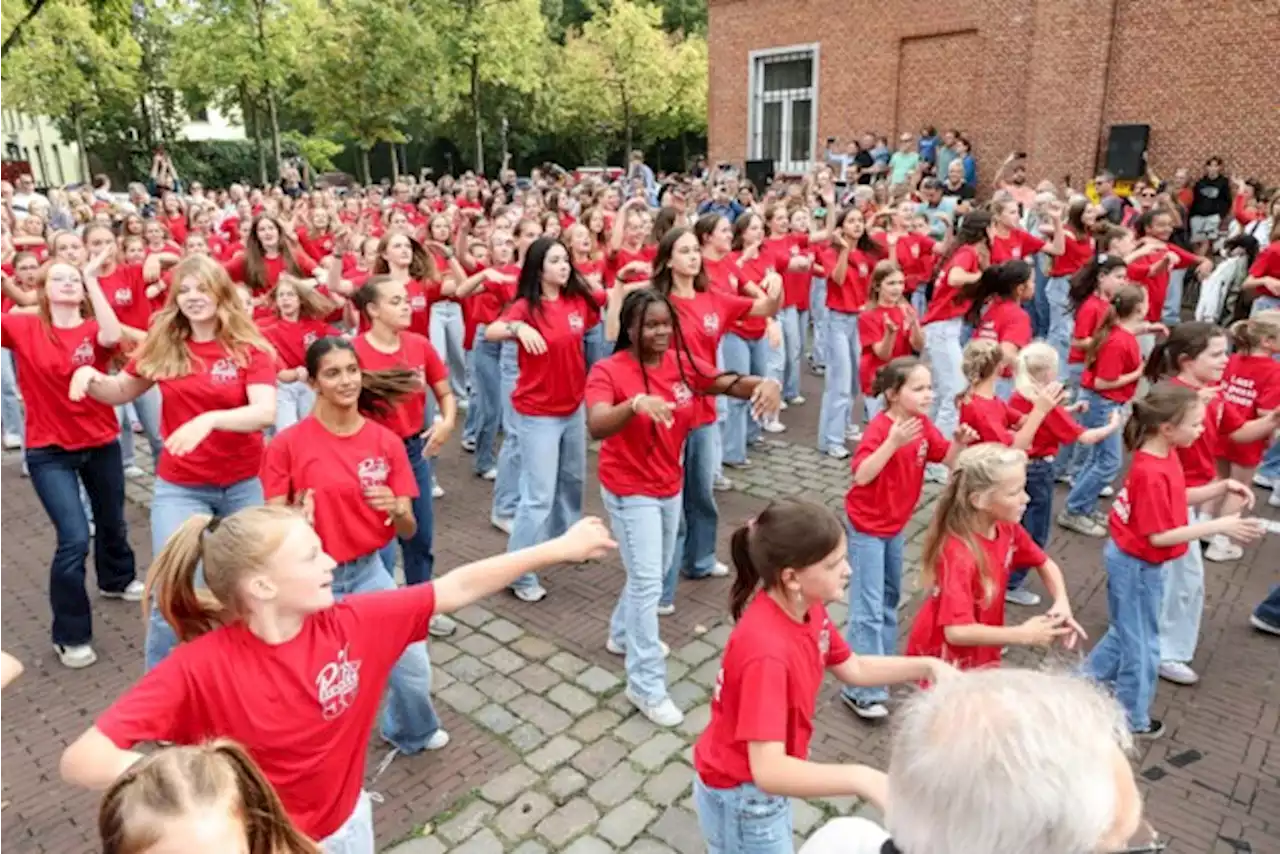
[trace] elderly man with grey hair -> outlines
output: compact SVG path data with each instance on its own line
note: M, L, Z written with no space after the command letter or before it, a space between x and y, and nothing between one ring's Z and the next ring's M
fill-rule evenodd
M1124 714L1118 704L1093 684L1077 676L1009 668L964 672L913 697L899 714L888 775L888 797L884 829L864 818L837 818L820 829L802 847L799 854L1099 854L1162 850L1143 821L1141 801L1126 753L1132 745Z

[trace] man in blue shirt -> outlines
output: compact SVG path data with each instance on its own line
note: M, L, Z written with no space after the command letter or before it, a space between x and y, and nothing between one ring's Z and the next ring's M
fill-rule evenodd
M923 180L920 184L920 193L923 200L917 207L917 213L925 215L929 224L929 233L932 238L939 241L945 238L949 226L954 226L956 214L957 197L944 196L941 182L931 177Z
M713 186L711 198L703 201L699 206L697 212L699 216L709 213L715 213L725 217L732 225L745 209L740 203L733 199L727 186L722 182L718 182Z

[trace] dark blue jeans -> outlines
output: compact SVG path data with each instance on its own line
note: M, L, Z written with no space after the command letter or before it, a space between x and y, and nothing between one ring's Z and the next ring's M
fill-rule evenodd
M1038 458L1030 460L1027 467L1026 490L1030 499L1020 522L1031 537L1042 549L1046 548L1050 536L1055 479L1055 466L1053 458ZM1008 581L1007 590L1015 590L1021 586L1031 568L1023 567L1012 572Z
M1270 589L1269 595L1255 608L1254 613L1258 618L1275 625L1280 625L1280 583Z
M115 440L106 445L70 452L55 446L26 449L26 460L37 495L55 527L57 542L50 573L50 601L53 612L52 640L55 645L85 645L92 640L91 605L85 589L86 563L90 541L89 524L80 500L80 483L84 484L95 519L96 534L93 538L95 570L100 591L122 592L135 578L135 558L127 537L127 527L124 515L124 481L119 442Z
M403 558L405 584L423 583L432 580L434 563L433 541L432 461L423 457L424 440L421 436L405 439L404 444L419 492L411 504L418 529L411 539L399 539ZM381 556L389 572L394 575L394 555L395 539L381 550Z

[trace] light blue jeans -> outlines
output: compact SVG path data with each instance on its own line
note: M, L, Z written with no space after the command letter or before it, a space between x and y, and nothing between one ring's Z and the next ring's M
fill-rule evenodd
M825 368L827 351L827 320L828 310L826 305L827 279L814 277L811 283L810 294L810 307L809 314L812 321L813 333L810 361L813 365Z
M1160 661L1190 663L1195 655L1203 612L1205 595L1204 568L1200 540L1193 540L1188 545L1188 551L1182 556L1166 563L1167 570L1159 620ZM1194 524L1202 518L1194 505L1188 512L1189 523Z
M901 532L891 537L881 537L857 531L846 516L845 521L849 562L854 573L848 588L849 617L846 627L846 640L857 655L893 655L896 649L903 554L905 536ZM858 702L867 704L883 702L889 698L888 690L884 686L862 687L848 686L843 689L845 695Z
M1090 653L1083 666L1085 674L1094 680L1114 686L1116 698L1125 709L1130 728L1134 731L1144 731L1150 727L1150 708L1156 692L1161 649L1159 623L1166 565L1145 562L1120 551L1112 540L1108 540L1104 550L1110 623L1106 632Z
M505 341L500 343L500 404L502 408L502 421L503 439L499 453L493 500L492 516L502 519L513 519L516 513L520 495L520 475L522 460L517 423L517 415L511 403L511 398L519 377L518 356L518 344L514 341Z
M594 364L607 356L611 349L605 341L605 324L601 322L587 330L584 335L584 353L588 372Z
M1162 311L1161 322L1170 328L1181 321L1181 315L1182 299L1187 268L1170 270L1169 282Z
M858 368L860 357L858 329L858 314L829 310L827 320L827 358L824 389L818 425L818 449L823 452L836 447L844 447L846 426L851 422L851 411L860 391Z
M800 374L808 321L808 312L802 312L796 307L792 306L783 308L779 315L784 341L784 364L782 380L784 400L790 401L800 395Z
M1055 478L1065 475L1074 477L1081 467L1089 451L1089 447L1077 444L1073 443L1061 446L1059 452L1055 456ZM1082 399L1083 391L1081 387L1081 380L1084 369L1083 363L1064 364L1066 373L1065 384L1073 402Z
M466 353L463 343L465 329L461 304L448 300L442 300L432 304L430 310L429 338L437 354L447 367L451 389L460 405L467 400L467 390L465 386L466 372Z
M22 405L18 398L18 390L16 378L16 362L10 349L2 349L0 355L0 422L2 422L4 435L15 437L21 442L25 439L25 423Z
M465 359L466 365L466 377L469 405L463 425L462 440L474 442L477 430L477 416L474 411L477 382L475 376L475 350L473 345L473 349L466 351Z
M122 456L122 465L126 468L135 464L136 459L131 419L129 412L130 406L142 425L152 451L154 463L158 465L163 446L160 434L160 418L161 396L158 386L153 386L129 404L115 408L121 429L120 440Z
M1059 358L1059 376L1064 382L1067 378L1068 356L1074 325L1074 314L1071 309L1069 294L1069 279L1065 277L1050 277L1047 282L1045 288L1049 311L1048 343L1055 349Z
M740 463L746 461L747 445L760 437L762 431L759 424L751 415L749 401L726 397L726 413L723 428L722 456L725 462ZM765 337L755 340L746 339L730 332L723 337L722 344L725 370L744 375L769 376L770 348Z
M625 664L628 687L633 694L655 705L667 696L665 661L661 651L657 611L667 567L671 566L680 514L681 500L679 495L663 498L638 495L617 496L602 487L601 492L626 573L625 583L610 619L610 639L626 649Z
M1123 448L1121 431L1117 431L1104 440L1086 449L1086 456L1066 501L1066 512L1075 515L1089 515L1095 511L1102 489L1113 481L1121 467ZM1112 411L1122 408L1121 404L1086 389L1083 398L1088 401L1088 409L1082 415L1081 422L1084 427L1091 428L1105 425Z
M929 360L934 388L934 399L932 417L936 427L944 437L950 439L958 425L959 418L955 400L965 387L965 381L962 369L962 339L964 335L964 324L961 318L935 322L924 326L925 348Z
M494 468L498 458L495 452L498 430L502 423L504 404L502 396L502 343L483 341L483 325L477 329L477 340L473 349L474 381L472 387L468 419L475 418L475 451L474 470L478 475ZM509 433L504 442L515 442Z
M581 404L574 413L564 417L532 416L515 413L519 432L522 466L518 476L519 500L508 545L508 552L518 551L561 535L581 518L585 475L585 410ZM536 573L525 573L512 584L512 588L531 587L539 583Z
M262 486L257 477L247 478L225 487L209 486L186 486L171 483L156 477L150 515L153 556L158 556L169 539L192 515L207 514L226 517L241 509L262 505L265 501ZM145 641L146 670L150 670L160 663L178 643L175 633L152 603ZM197 567L195 584L202 587L204 583L203 567Z
M320 850L325 854L375 854L376 849L371 800L368 792L362 791L356 806L351 815L337 831L319 842Z
M431 669L425 641L417 641L407 646L389 675L381 719L381 732L384 739L407 755L423 751L441 725L430 699ZM352 561L340 564L334 570L333 591L336 602L350 595L397 589L397 585L385 565L379 552L375 551Z
M294 382L277 382L277 400L275 428L277 434L308 416L315 402L315 394L307 382L296 381Z
M660 604L667 605L673 604L678 578L682 570L687 578L703 578L714 569L718 511L714 491L715 464L718 430L715 424L708 424L690 431L684 446L684 474L683 499L673 554L664 577Z
M707 786L695 772L694 783L694 800L700 826L708 854L794 854L792 808L788 797L767 794L752 784L745 784L729 789L717 789Z

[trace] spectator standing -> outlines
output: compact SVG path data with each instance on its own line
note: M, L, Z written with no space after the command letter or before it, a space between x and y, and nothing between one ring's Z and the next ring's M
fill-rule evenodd
M1223 173L1223 160L1215 156L1206 161L1202 177L1196 181L1193 187L1193 196L1189 209L1189 219L1192 244L1211 243L1217 239L1223 222L1230 214L1232 206L1232 192L1230 180Z

